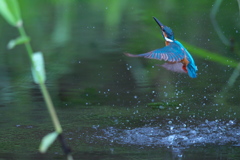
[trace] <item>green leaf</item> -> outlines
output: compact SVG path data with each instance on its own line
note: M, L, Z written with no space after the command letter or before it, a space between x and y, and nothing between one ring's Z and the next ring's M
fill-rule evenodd
M41 153L46 153L46 152L48 149L56 139L58 137L59 133L55 131L55 132L50 133L43 137L43 138L40 145L39 150Z
M32 57L33 66L32 67L32 73L34 80L34 82L38 84L40 83L44 83L46 79L45 70L44 64L44 60L43 56L41 52L37 52L33 54Z
M17 45L23 44L30 41L30 38L25 36L21 37L19 37L10 41L8 44L7 48L10 49L12 49Z
M229 66L235 68L233 67L237 67L238 63L237 61L231 58L223 56L217 53L211 52L206 50L189 44L181 40L181 43L186 47L189 52L195 56L195 55L201 58L204 58L223 65Z
M17 0L0 0L0 14L2 14L2 15L9 23L10 24L14 26L18 27L22 26L22 21L19 7L18 2Z

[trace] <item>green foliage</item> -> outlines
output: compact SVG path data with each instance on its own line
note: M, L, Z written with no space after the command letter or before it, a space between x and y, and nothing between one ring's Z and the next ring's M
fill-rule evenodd
M121 18L125 3L126 3L126 0L121 0L123 1L106 1L106 6L109 6L106 9L106 22L105 22L107 27L118 27L120 22L121 22Z
M33 66L32 69L32 73L34 80L34 82L38 84L40 83L44 83L46 79L45 72L44 64L44 60L43 56L41 52L37 52L33 54L32 57Z
M223 56L219 54L205 50L198 47L194 46L182 41L181 39L181 42L188 50L191 54L196 55L201 58L204 58L210 60L214 62L220 63L220 64L228 66L235 67L238 65L238 62L228 57Z
M55 131L55 132L50 133L43 137L43 138L40 145L39 150L41 153L46 153L47 150L56 139L58 137L59 133Z
M240 63L239 63L233 72L228 81L227 85L230 87L232 87L236 81L240 74Z
M0 0L0 12L2 15L6 20L10 24L16 27L20 27L22 25L22 21L19 7L17 0Z
M16 45L20 45L30 41L30 38L26 36L23 36L19 37L15 39L14 39L9 42L7 47L9 48L7 49L13 49Z
M41 90L45 101L53 122L56 131L49 134L44 137L40 146L40 151L41 153L45 153L49 147L55 140L62 131L62 129L54 108L51 98L45 85L46 76L45 75L44 59L42 53L40 52L33 53L32 47L31 46L29 42L30 38L26 35L24 28L22 25L21 14L20 16L20 11L17 0L0 0L0 12L5 19L12 25L19 28L18 29L19 33L20 33L20 37L10 41L8 44L8 48L11 49L20 44L25 44L26 49L30 59L32 63L32 72L33 78L35 83L39 84ZM71 156L68 152L68 159L71 159Z

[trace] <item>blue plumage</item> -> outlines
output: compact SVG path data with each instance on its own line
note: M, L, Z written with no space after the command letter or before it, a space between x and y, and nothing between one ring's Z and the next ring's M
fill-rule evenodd
M161 29L163 37L165 38L165 42L166 46L162 48L158 49L145 53L136 55L132 54L126 53L127 56L132 57L142 57L152 59L163 60L168 62L161 66L169 70L176 72L183 72L188 73L188 75L192 78L196 78L197 76L196 72L198 70L196 65L195 64L194 60L191 55L180 42L174 39L174 35L172 31L169 27L163 25L160 21L155 18L153 19L157 22Z

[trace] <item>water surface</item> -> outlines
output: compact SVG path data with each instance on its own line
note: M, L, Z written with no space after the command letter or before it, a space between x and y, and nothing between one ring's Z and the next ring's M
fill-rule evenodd
M47 85L63 127L65 140L73 150L74 159L239 159L239 136L240 132L239 123L239 81L235 82L231 88L227 83L235 68L223 63L218 63L207 56L199 56L192 50L190 51L198 67L198 78L194 79L189 78L187 74L172 73L157 65L163 62L138 58L132 58L124 56L123 52L142 53L163 47L164 43L158 28L151 16L154 16L173 29L176 38L180 41L194 47L196 52L200 48L230 59L239 60L238 47L232 49L223 45L210 22L209 15L213 2L204 1L198 2L187 1L183 3L152 1L133 2L121 1L101 3L94 1L51 1L47 2L37 1L33 3L26 1L21 1L20 5L22 9L26 30L31 38L31 42L35 51L41 50L44 54L47 74ZM31 73L25 50L21 45L12 50L6 50L7 41L18 36L14 28L8 26L1 17L1 22L0 65L1 78L0 89L0 124L1 128L0 145L0 159L65 159L58 142L54 143L46 155L38 154L38 147L42 137L53 130L52 125L38 86L32 82ZM236 3L223 2L226 10L221 9L219 22L223 27L224 33L235 40L237 45L238 38L237 31L238 8Z

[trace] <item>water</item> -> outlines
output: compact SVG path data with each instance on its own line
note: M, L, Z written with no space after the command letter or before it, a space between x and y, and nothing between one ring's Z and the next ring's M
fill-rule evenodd
M99 3L94 1L78 2L66 1L49 3L38 0L32 4L28 1L21 1L26 30L30 37L34 50L43 52L45 60L47 75L46 84L51 95L64 131L65 140L73 150L73 158L78 159L239 159L239 136L240 132L239 123L239 81L234 82L233 87L228 87L228 81L233 72L234 68L229 65L217 62L210 58L198 55L199 48L213 52L219 56L239 60L237 46L233 51L222 44L215 32L209 20L209 15L212 5L210 1L197 2L187 1L180 5L176 2L164 2L153 1L150 5L149 1L133 2L118 1L111 3L106 1ZM37 85L32 82L31 72L24 48L19 46L12 50L6 50L7 42L18 35L14 28L9 27L4 20L0 19L2 29L0 48L0 71L1 75L0 92L0 159L66 159L56 141L45 155L38 154L38 147L43 136L53 131L52 123ZM198 78L194 79L189 78L187 74L172 73L159 66L162 62L137 58L131 58L124 56L123 52L141 53L165 46L158 28L152 18L154 16L173 29L176 38L193 48L190 51L198 67ZM223 13L219 11L220 22L224 29L226 35L232 36L237 44L239 37L234 28L239 28L235 20L238 15L238 9L234 3L223 2L222 6L227 6ZM192 15L187 19L186 15ZM47 12L42 12L43 8Z
M228 123L224 122L212 121L200 124L189 125L189 122L186 122L179 125L174 125L171 121L167 122L171 125L162 126L158 127L147 126L139 128L129 129L128 130L124 129L118 129L110 127L104 130L104 136L98 138L106 139L110 139L110 141L116 141L116 143L123 144L135 145L157 147L178 147L182 149L187 148L193 146L204 146L210 144L215 144L222 145L231 144L235 146L239 146L239 136L240 132L239 127L236 127L234 121L230 120Z

